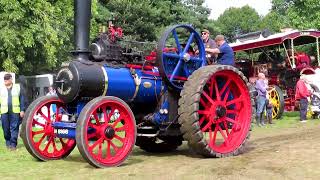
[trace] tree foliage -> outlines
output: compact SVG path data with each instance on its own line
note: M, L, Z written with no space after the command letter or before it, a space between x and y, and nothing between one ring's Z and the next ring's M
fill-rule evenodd
M4 70L19 73L25 73L27 74L34 71L42 72L54 68L59 62L58 58L65 53L67 49L69 49L70 40L69 36L72 29L70 19L73 15L73 10L72 5L69 0L52 1L34 0L23 0L19 1L5 0L0 0L0 25L1 29L0 34L0 64Z
M250 32L259 30L259 27L261 23L261 19L258 13L252 8L247 5L240 8L233 8L233 7L226 10L224 12L218 19L216 23L219 29L219 31L231 40L233 40L233 38L239 34L249 33Z
M275 32L279 32L282 27L289 27L303 29L315 28L320 29L320 4L319 0L272 0L273 5L270 13L264 17L260 17L258 13L252 8L248 6L240 8L229 8L216 20L209 20L208 18L210 11L204 4L205 0L96 0L92 0L91 38L94 38L97 34L100 25L106 25L108 19L115 18L115 24L123 28L126 39L141 41L157 41L161 34L167 26L182 23L191 24L198 30L203 28L207 28L211 31L213 35L219 34L223 34L231 40L238 34L242 34L267 28ZM68 60L71 57L69 51L73 49L73 0L0 0L0 70L10 71L25 75L51 72L59 66L64 61Z

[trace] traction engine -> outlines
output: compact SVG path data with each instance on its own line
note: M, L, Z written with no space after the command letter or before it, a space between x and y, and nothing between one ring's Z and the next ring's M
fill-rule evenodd
M147 152L165 152L174 150L181 145L183 140L187 141L190 148L198 154L208 157L223 157L237 155L243 152L248 139L254 104L247 80L239 70L231 66L217 65L206 66L204 46L200 36L191 25L177 25L169 27L162 35L157 45L156 50L146 57L133 49L126 48L119 41L122 35L122 30L114 26L109 26L108 32L103 32L89 45L89 40L91 0L75 0L75 48L72 61L57 73L55 81L58 96L46 96L36 99L27 109L22 126L22 133L23 141L29 153L37 159L44 161L59 159L67 157L76 145L86 161L96 167L108 167L117 166L123 163L136 145ZM200 54L194 55L194 49L198 49Z

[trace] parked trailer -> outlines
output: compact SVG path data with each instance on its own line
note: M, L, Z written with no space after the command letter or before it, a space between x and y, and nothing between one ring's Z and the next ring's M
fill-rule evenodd
M320 66L320 58L319 47L320 31L314 30L305 30L301 31L297 30L289 30L291 31L273 34L265 33L262 36L263 31L260 33L255 33L238 37L240 38L235 43L230 44L236 54L236 56L244 52L250 57L248 59L238 58L236 60L237 67L242 70L246 77L254 82L259 72L267 73L270 86L272 87L268 93L274 105L273 112L273 118L280 118L284 110L291 111L295 110L295 86L300 74L313 74L314 70L313 69ZM307 45L309 44L313 44L315 58L311 63L311 59L306 53L296 53L299 46ZM304 65L301 61L307 61Z

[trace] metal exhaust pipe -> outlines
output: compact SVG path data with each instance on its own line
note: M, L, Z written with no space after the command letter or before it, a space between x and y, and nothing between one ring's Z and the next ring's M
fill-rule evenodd
M74 40L75 44L74 45L75 50L72 52L75 60L77 60L84 63L88 63L90 50L89 49L90 26L91 12L91 0L74 0Z

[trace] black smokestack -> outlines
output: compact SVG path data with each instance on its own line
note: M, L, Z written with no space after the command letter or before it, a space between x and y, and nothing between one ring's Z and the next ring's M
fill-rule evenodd
M80 61L85 61L89 59L89 52L90 54L89 47L90 26L91 12L91 0L74 0L74 31L75 45L74 58Z

